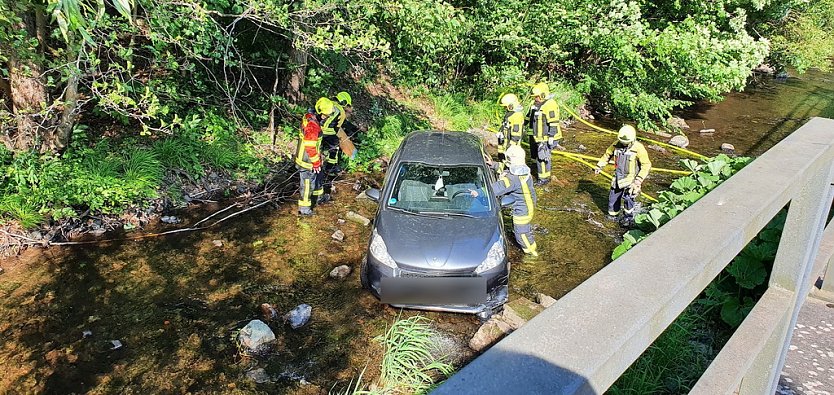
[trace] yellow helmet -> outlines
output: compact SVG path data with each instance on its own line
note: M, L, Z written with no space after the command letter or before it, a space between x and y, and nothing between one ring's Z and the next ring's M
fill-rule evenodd
M504 94L501 98L499 102L502 106L509 108L517 107L520 103L518 98L515 94L509 93L508 94Z
M334 103L329 99L325 97L320 97L317 101L315 105L315 109L318 114L326 114L328 115L332 113L334 108Z
M345 106L352 106L352 99L349 93L348 93L344 91L340 91L336 96L337 101L342 105Z
M623 125L618 132L618 139L621 143L626 144L630 144L636 140L636 130L633 126L629 125Z
M542 82L533 86L531 96L536 96L544 98L550 94L549 88L547 84L543 82Z
M517 166L525 164L525 151L519 144L513 144L505 150L505 155L508 160L510 165Z

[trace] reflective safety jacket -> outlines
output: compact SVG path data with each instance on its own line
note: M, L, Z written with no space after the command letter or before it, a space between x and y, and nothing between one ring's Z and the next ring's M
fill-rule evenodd
M532 135L535 142L542 142L547 140L548 138L561 139L562 135L560 123L560 112L558 104L551 98L549 98L540 104L532 103L528 116L528 120Z
M603 168L613 156L615 167L614 177L612 180L612 186L621 189L625 188L632 184L635 179L644 180L648 175L652 165L647 152L642 143L636 141L625 147L619 142L611 145L597 163L598 168Z
M334 106L338 112L339 114L337 118L338 118L336 124L336 129L343 129L344 124L346 120L347 114L344 109L342 105L338 104L338 100L334 100Z
M506 143L504 145L505 148L510 144L519 144L523 136L524 115L522 114L523 108L522 106L517 106L513 111L506 111L502 125L499 131L504 134Z
M530 224L534 213L536 201L536 195L529 167L523 165L521 166L510 166L509 170L503 173L496 182L492 184L493 191L499 198L504 195L508 195L514 199L512 210L513 223L519 225Z
M334 109L332 113L322 122L321 127L322 132L324 136L332 135L336 135L337 131L340 127L341 123L344 122L344 109L339 105L334 103Z
M317 117L312 113L307 113L302 120L302 124L297 147L297 152L295 160L297 166L301 168L309 170L321 166L321 159L319 153L322 133L322 129L319 125Z

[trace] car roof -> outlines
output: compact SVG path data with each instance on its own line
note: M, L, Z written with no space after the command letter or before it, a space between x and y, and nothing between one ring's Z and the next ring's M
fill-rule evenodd
M429 130L427 131L417 131L410 133L405 137L400 146L400 161L409 162L418 162L430 164L449 165L463 165L467 164L478 165L484 164L482 143L478 137L470 133Z

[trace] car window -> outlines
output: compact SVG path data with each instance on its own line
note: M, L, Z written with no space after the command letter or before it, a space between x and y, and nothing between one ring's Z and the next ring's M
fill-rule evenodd
M488 196L483 168L479 166L440 166L417 163L402 163L397 170L391 195L386 203L388 207L396 208L418 213L455 213L475 215L492 212L491 200ZM478 191L478 196L473 198L470 192L472 190Z

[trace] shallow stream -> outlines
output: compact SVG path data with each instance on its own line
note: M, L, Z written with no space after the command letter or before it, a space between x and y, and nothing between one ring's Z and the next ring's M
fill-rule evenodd
M135 241L108 242L92 246L34 249L2 262L0 281L0 388L16 393L137 393L238 392L327 393L335 384L339 390L364 369L366 382L377 378L382 349L374 340L394 319L419 313L433 320L459 362L474 356L465 345L480 323L472 316L392 310L381 305L359 286L357 269L367 242L369 228L344 219L349 209L371 218L376 206L368 200L356 200L354 186L378 185L382 175L353 174L336 184L335 202L319 208L314 218L297 219L293 202L252 211L210 230ZM610 254L623 231L604 218L608 183L577 162L554 160L556 181L539 190L539 209L534 220L540 257L524 259L516 248L512 251L511 298L545 293L558 299L610 262ZM813 116L834 117L834 74L812 73L778 82L767 75L744 92L731 94L720 104L701 103L680 114L689 124L690 149L710 156L721 152L721 143L732 143L739 155L759 155ZM271 303L281 314L304 302L314 307L309 325L296 330L278 320L270 323L279 341L273 353L263 358L241 358L233 341L236 331L252 319L261 318L260 303ZM588 155L600 155L613 138L577 125L566 130L564 145L573 152L584 146ZM649 151L656 166L679 169L676 155ZM652 195L672 181L670 177L652 176L644 186ZM224 206L215 205L179 214L193 222ZM329 270L344 263L355 270L344 280L330 279ZM263 367L270 382L258 384L246 378L246 371ZM330 237L337 229L345 233L343 242ZM700 136L698 129L715 128L715 134ZM181 225L159 225L154 231L171 230ZM112 340L119 340L123 346L114 350ZM611 129L619 125L602 121Z

